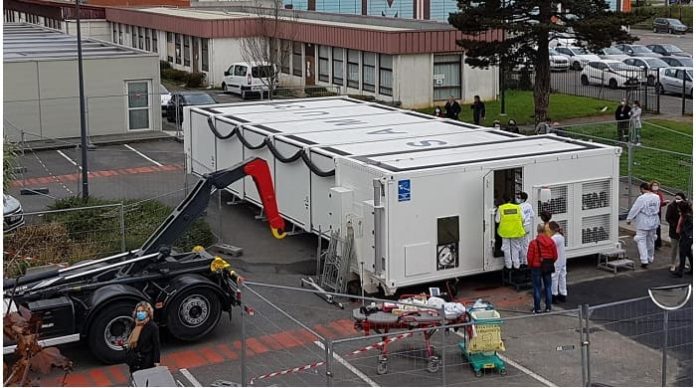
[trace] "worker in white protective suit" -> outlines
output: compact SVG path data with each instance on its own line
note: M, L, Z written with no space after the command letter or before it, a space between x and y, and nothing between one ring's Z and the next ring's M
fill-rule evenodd
M499 224L497 231L502 240L502 248L504 255L505 267L510 270L513 266L516 270L520 268L520 259L519 257L522 238L526 235L523 225L522 210L520 205L512 203L510 199L506 197L505 203L499 206L496 213L495 221Z
M649 264L654 261L654 245L656 238L656 230L660 223L659 214L661 203L659 196L651 191L649 184L645 182L640 185L640 189L642 193L635 201L627 217L627 222L630 226L632 220L636 220L636 234L634 238L638 248L642 268L647 268Z
M565 237L559 223L550 220L549 227L554 234L551 237L555 244L557 252L557 259L554 263L554 267L555 271L552 275L552 301L554 304L559 303L565 303L567 295L567 260L565 246Z
M522 265L527 265L527 259L528 247L531 240L534 219L535 219L535 213L532 205L527 202L528 198L528 194L522 191L519 195L518 202L522 211L523 225L525 232L525 236L521 238L520 247L520 258Z

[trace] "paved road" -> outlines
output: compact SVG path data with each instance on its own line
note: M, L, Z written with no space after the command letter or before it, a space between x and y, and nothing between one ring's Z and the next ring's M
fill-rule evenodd
M632 34L640 39L637 44L647 45L652 44L673 44L685 51L693 54L693 33L687 33L683 35L673 35L662 33L656 33L647 30L633 29Z

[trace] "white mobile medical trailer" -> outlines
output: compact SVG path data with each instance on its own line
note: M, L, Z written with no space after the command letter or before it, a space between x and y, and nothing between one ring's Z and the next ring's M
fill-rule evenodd
M402 287L502 269L503 259L495 256L495 206L504 197L512 198L521 191L527 192L538 216L541 210L549 210L565 231L569 258L617 249L618 226L619 148L573 140L553 135L527 137L345 98L325 99L287 100L187 108L185 112L185 143L189 171L199 174L226 167L251 156L263 157L271 165L281 214L291 222L311 232L345 229L349 223L355 231L356 261L353 265L356 275L363 273L363 287L370 292L382 287L388 295ZM232 193L255 203L259 202L251 184L229 188Z

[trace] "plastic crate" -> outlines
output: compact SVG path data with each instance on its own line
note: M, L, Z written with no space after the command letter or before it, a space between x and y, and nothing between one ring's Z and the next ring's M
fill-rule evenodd
M501 337L501 329L500 325L502 321L498 312L494 310L476 310L469 313L470 317L474 324L474 329L475 335L470 336L467 341L467 353L477 353L503 351L505 350L504 344Z

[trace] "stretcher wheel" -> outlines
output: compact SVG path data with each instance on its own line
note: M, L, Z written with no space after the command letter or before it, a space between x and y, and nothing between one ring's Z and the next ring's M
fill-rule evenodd
M478 377L482 377L483 373L483 371L481 370L475 370L475 376Z
M427 371L431 373L434 373L438 371L440 367L440 359L435 356L431 356L429 360L427 366Z
M499 373L502 377L503 376L507 374L507 372L505 368L501 368L500 370L499 368Z
M388 365L386 361L380 361L377 366L377 374L379 375L383 375L387 373L388 371Z

